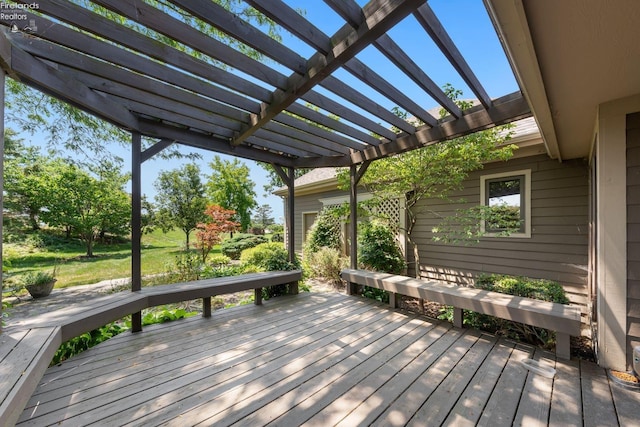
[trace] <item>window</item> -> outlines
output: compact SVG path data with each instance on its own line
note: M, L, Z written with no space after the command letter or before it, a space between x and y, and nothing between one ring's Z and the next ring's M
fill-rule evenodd
M530 178L530 170L481 176L481 204L490 208L485 219L483 220L482 229L488 236L513 237L531 237Z

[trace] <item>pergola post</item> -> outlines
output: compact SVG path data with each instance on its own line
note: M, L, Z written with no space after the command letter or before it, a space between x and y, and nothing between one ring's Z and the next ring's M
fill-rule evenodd
M5 95L5 85L6 75L4 72L0 72L0 148L0 153L2 153L2 159L0 162L0 212L3 212L4 173L4 117ZM3 237L2 226L4 218L2 216L2 223L0 223L0 264L3 263ZM2 293L0 289L0 320L2 319ZM2 283L3 275L1 268L0 271L0 284ZM2 322L0 321L0 333L2 333Z
M131 233L131 253L132 257L131 266L131 288L132 292L141 291L141 172L142 154L141 135L137 132L132 132L132 191L131 196L132 200ZM142 329L142 316L141 312L132 313L132 332L140 332Z
M369 166L370 161L365 161L358 169L357 165L350 165L350 269L357 269L358 265L357 254L357 238L358 234L357 229L357 185ZM356 294L356 284L348 282L346 288L347 294L352 295Z
M295 179L295 168L291 167L287 168L286 171L280 165L272 164L273 168L288 188L287 203L287 210L285 220L285 228L287 239L288 260L293 263L295 259L295 215L294 211L295 207L295 187L294 183ZM297 282L289 284L289 294L298 294L299 291Z

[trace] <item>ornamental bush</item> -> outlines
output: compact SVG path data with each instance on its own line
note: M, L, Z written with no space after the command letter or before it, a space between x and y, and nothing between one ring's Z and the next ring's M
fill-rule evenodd
M305 253L304 264L305 271L308 276L316 278L323 278L331 281L336 284L341 282L340 271L348 266L348 258L343 256L340 251L334 248L322 247L315 252Z
M544 279L536 279L527 277L492 274L481 274L475 281L476 288L518 296L565 304L570 302L562 286L557 282ZM541 328L510 321L471 311L464 310L463 322L471 327L488 331L492 333L532 344L550 348L555 344L555 336L554 332ZM452 319L453 313L452 308L447 307L440 318Z
M289 261L288 253L283 244L276 242L269 243L263 243L253 248L247 249L243 251L240 258L245 272L264 271L288 271L295 270L300 268L300 262L294 253L294 262ZM287 294L287 284L282 284L269 287L263 289L263 298L267 299L272 297Z
M268 242L267 238L263 236L248 234L242 234L238 233L232 238L225 240L221 245L221 250L222 254L229 257L234 260L240 259L242 251L256 246L260 244Z
M406 265L403 255L395 240L393 233L389 227L380 223L373 222L371 223L363 223L359 235L358 247L359 251L358 260L363 267L371 270L395 274L401 273L405 269Z
M342 247L341 236L341 231L340 220L337 216L335 209L323 209L319 214L308 235L305 243L303 251L305 255L311 253L317 252L321 247L326 247L338 250Z

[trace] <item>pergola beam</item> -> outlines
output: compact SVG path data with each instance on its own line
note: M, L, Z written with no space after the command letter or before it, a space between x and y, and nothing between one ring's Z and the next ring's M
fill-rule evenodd
M347 25L337 32L334 38L334 46L331 52L325 55L319 53L313 56L308 62L306 73L303 77L296 74L290 76L286 90L276 90L272 96L273 100L269 106L258 115L253 116L250 124L233 139L233 144L238 145L258 129L298 99L300 95L307 92L376 39L417 8L425 0L373 0L374 5L368 10L365 23L356 30Z
M418 21L428 33L445 56L478 98L481 104L486 108L490 108L493 102L477 78L463 56L454 43L429 5L426 3L413 14Z
M460 109L414 61L386 34L374 41L373 45L418 85L437 101L440 105L456 118L459 118L462 114ZM352 0L325 0L327 4L351 25L355 27L360 25L364 18L362 11L356 2ZM426 121L425 123L435 126L434 121L430 122Z
M352 152L351 157L351 164L357 164L369 160L373 160L408 151L475 132L506 123L531 116L530 107L520 91L493 101L492 107L487 110L479 106L469 109L461 118L448 121L435 128L427 128L419 129L415 135L408 135L377 147L371 147L359 152Z

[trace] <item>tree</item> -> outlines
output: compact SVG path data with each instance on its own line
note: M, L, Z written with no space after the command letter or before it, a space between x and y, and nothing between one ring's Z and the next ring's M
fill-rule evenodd
M197 240L196 247L201 251L202 261L205 264L208 255L215 245L219 244L222 240L222 234L235 231L240 224L231 220L235 213L234 211L225 209L218 205L209 205L206 209L205 214L209 217L207 222L197 224L196 236Z
M204 186L201 179L200 169L195 164L188 164L179 169L161 172L155 185L157 192L155 199L158 207L157 220L164 233L176 227L185 233L186 240L185 247L189 249L190 233L196 228L197 224L206 221L205 211L207 203L204 193Z
M378 200L395 198L405 195L408 220L406 229L407 239L413 249L414 259L416 263L416 277L420 275L420 260L419 249L412 233L416 224L419 212L419 201L432 197L446 198L451 191L459 189L470 172L482 168L484 163L497 160L506 160L511 157L515 146L503 144L511 137L504 134L505 127L498 127L397 155L372 162L360 182ZM463 109L468 108L471 104L456 100L461 93L447 84L444 91ZM348 188L349 177L347 171L343 170L338 173L341 187Z
M72 233L76 234L86 245L86 256L90 257L94 256L93 249L94 243L101 233L109 232L118 235L123 235L128 232L130 221L130 198L124 191L122 187L126 179L119 175L115 175L110 171L101 177L97 178L74 165L60 161L52 169L44 193L48 201L41 214L42 220L52 227L61 227Z
M4 188L5 192L4 201L4 208L18 216L26 215L30 226L34 230L40 229L39 216L45 201L43 190L49 175L47 170L51 159L41 155L38 149L34 147L26 147L11 129L6 129L5 134L5 151Z
M255 183L249 179L250 170L245 164L236 159L232 161L224 160L217 156L215 156L213 161L209 164L212 172L207 183L207 193L212 202L226 209L233 210L236 212L234 219L240 223L240 228L242 232L246 232L251 222L251 210L258 204L255 200L256 194L254 190Z
M257 207L254 212L253 218L253 222L255 226L263 229L267 228L275 223L273 216L272 208L268 204L264 204Z

